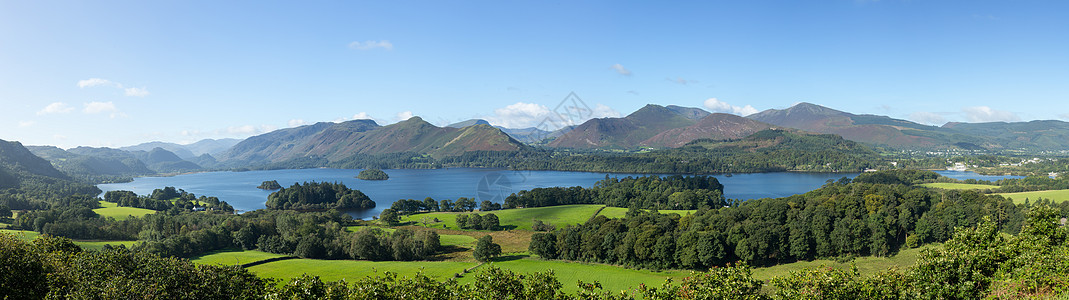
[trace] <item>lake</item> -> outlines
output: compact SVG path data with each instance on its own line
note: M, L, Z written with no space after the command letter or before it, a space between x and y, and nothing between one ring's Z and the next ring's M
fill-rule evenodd
M498 169L460 168L432 169L399 169L383 170L391 177L387 181L367 181L354 178L360 169L317 169L279 170L232 172L211 172L188 174L166 177L141 177L127 183L105 184L97 185L104 192L115 190L129 190L141 195L151 194L153 189L172 186L200 196L214 196L227 202L240 212L264 208L268 195L272 192L255 188L264 181L277 180L284 188L298 182L314 181L321 182L341 182L368 195L377 205L376 209L349 212L355 218L371 218L399 199L423 199L429 196L437 200L465 197L501 202L511 193L541 187L578 186L589 187L606 177L644 176L637 174L550 171L518 171ZM715 176L724 186L725 198L747 200L752 199L788 196L806 192L820 187L829 179L836 180L842 177L852 178L858 174L830 173L802 173L782 172L724 175ZM1005 176L984 176L969 172L938 171L948 176L976 176L970 178L996 180Z

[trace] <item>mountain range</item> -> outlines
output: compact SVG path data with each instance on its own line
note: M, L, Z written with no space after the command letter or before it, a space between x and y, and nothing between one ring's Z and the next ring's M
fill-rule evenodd
M249 138L239 143L226 152L220 154L219 161L225 164L255 164L274 163L307 157L320 157L332 162L343 160L355 155L375 155L395 153L416 153L438 158L458 155L471 151L517 151L529 147L497 129L486 124L475 124L461 128L435 126L418 117L413 117L404 121L384 126L380 126L372 120L356 120L339 123L322 122L316 124L284 129Z

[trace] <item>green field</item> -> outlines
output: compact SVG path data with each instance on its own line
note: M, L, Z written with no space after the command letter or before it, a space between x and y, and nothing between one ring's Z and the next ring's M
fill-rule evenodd
M463 272L464 269L473 267L478 264L471 262L428 261L412 262L384 261L380 262L345 260L292 259L272 262L247 268L259 276L287 280L305 273L318 276L323 280L332 281L344 279L350 282L357 279L370 276L380 275L387 270L402 276L411 276L421 271L428 276L440 280L451 278L454 274Z
M614 207L606 207L598 214L610 218L624 218L629 208ZM681 216L685 216L689 214L693 214L698 210L659 210L658 212L662 214L668 214L673 213L678 214Z
M570 224L580 224L585 222L604 205L564 205L562 206L510 209L488 212L498 216L501 226L514 229L531 230L532 221L536 219L560 227ZM430 227L452 229L458 229L455 223L456 215L466 213L442 212L433 212L402 216L401 222L411 222L415 225L424 225L420 222L425 219L432 220L436 218L441 222L426 224ZM478 214L485 214L483 211Z
M74 243L84 249L89 250L100 250L106 245L110 245L114 246L123 245L128 248L133 246L138 241L81 241L75 240ZM0 229L0 233L4 233L11 234L25 241L30 241L37 238L41 234L31 231Z
M997 189L1000 187L995 185L976 184L954 183L926 183L920 185L922 186L930 188L946 189L951 190L961 190L976 189L980 190L989 189Z
M138 217L154 213L154 210L129 207L118 207L116 203L103 201L99 201L102 208L93 209L94 212L104 217L111 217L117 220L123 220L131 216Z
M456 246L469 247L474 245L476 238L466 235L439 234L440 238L440 244L443 246ZM351 232L355 232L359 230L365 226L347 226L346 229ZM386 228L380 227L378 228L386 232L391 233L397 229L391 228Z
M1033 202L1040 198L1049 199L1056 203L1063 202L1069 200L1069 190L1048 190L1046 191L1020 192L1021 193L1004 193L996 194L1007 198L1011 198L1015 204L1019 204L1024 203L1026 199L1027 199Z
M849 269L853 263L861 274L865 275L874 274L895 267L899 270L903 270L915 264L919 258L921 252L925 249L939 246L937 245L929 245L913 249L905 249L900 251L897 255L890 257L876 257L872 256L855 258L852 262L842 263L831 260L825 260L803 261L779 265L763 268L755 268L754 273L754 279L767 280L776 277L788 276L790 271L798 271L804 269L809 269L818 268L823 266L841 269Z
M550 260L543 260L527 257L515 256L488 264L474 270L476 272L489 265L519 273L543 272L549 270L553 270L564 291L571 293L578 291L577 282L580 280L590 283L596 280L600 282L605 290L612 291L626 290L637 287L641 284L659 288L666 278L678 279L689 276L692 272L675 270L658 272L633 269L610 265ZM458 281L462 283L469 283L474 281L474 276L468 275Z
M201 256L191 259L192 262L200 264L225 265L240 265L268 259L287 256L286 255L270 253L253 250L244 251L240 250L220 250L218 251L213 251Z

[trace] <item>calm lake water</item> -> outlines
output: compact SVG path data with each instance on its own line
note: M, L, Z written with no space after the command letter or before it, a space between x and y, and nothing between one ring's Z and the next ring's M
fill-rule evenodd
M438 200L465 197L501 202L511 193L541 187L576 186L590 187L596 182L607 177L643 176L636 174L549 171L516 171L496 169L451 168L447 169L402 169L384 170L391 178L385 181L367 181L354 178L361 170L341 169L315 169L196 173L169 177L140 177L129 183L103 184L98 186L102 191L129 190L141 195L150 194L154 189L172 186L198 195L213 196L227 202L241 212L264 208L267 197L271 192L255 188L264 181L275 180L286 187L298 182L314 181L321 182L342 182L350 188L361 190L377 203L376 209L350 212L355 218L370 218L389 206L398 199L423 199L428 196ZM858 174L828 173L759 173L753 174L715 175L724 186L726 198L743 200L773 197L782 197L806 192L818 188L828 180L854 176ZM960 179L972 178L994 180L1006 177L1000 176L984 176L969 172L940 172L944 175Z

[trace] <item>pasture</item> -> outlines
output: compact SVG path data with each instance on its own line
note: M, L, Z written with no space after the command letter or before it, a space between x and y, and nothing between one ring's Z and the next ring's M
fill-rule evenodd
M1027 198L1029 200L1033 203L1040 198L1048 199L1056 203L1063 202L1069 200L1069 190L1047 190L1045 191L1019 192L1020 193L1002 193L996 194L1007 198L1011 198L1015 204L1023 204Z
M103 201L99 201L102 208L93 209L94 212L104 217L110 217L119 220L124 220L132 216L135 217L140 217L149 214L155 213L156 211L148 209L129 207L119 207L116 203Z
M241 250L229 249L227 250L223 250L213 251L192 259L191 262L199 264L218 265L241 265L273 258L282 257L287 256L285 255L265 252L254 250Z
M920 185L922 186L932 188L952 190L967 190L974 189L976 190L997 189L1000 187L996 185L977 184L955 183L926 183Z
M563 205L559 206L511 209L483 212L474 212L483 215L487 213L492 213L498 216L500 225L508 229L531 230L532 221L536 219L560 227L570 224L580 224L585 222L604 205ZM469 214L473 212L433 212L434 213L420 213L401 217L401 221L423 226L426 221L426 227L450 229L459 229L455 221L457 214ZM436 218L440 222L433 222Z
M518 273L524 273L543 272L552 270L566 292L573 293L579 291L577 283L581 280L587 283L599 281L604 289L613 292L635 288L642 284L653 287L660 287L666 278L678 279L689 276L692 272L688 271L671 270L658 272L646 270L630 269L618 266L593 263L569 262L553 260L542 260L524 256L507 256L499 258L474 270L476 272L488 266L492 266ZM458 281L462 283L470 283L474 281L474 276L468 275Z
M385 261L329 260L303 259L291 259L272 262L250 267L247 269L261 277L275 278L286 280L306 273L311 275L315 275L326 281L335 281L343 279L349 282L366 277L380 275L388 270L401 276L411 276L421 272L429 277L439 280L445 280L457 273L462 273L464 269L473 267L478 264L473 262L429 261L404 262L394 261Z

